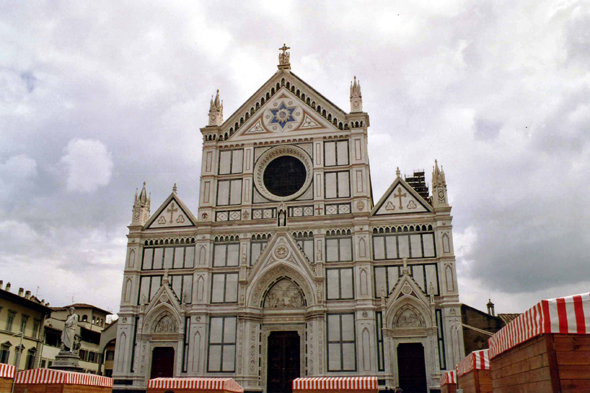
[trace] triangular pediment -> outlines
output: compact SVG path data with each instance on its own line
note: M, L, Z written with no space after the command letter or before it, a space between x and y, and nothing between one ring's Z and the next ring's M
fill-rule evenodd
M277 263L286 263L297 269L298 271L303 272L309 277L316 277L315 273L311 266L310 262L304 253L289 234L285 233L279 233L274 236L258 259L251 262L254 264L249 276L253 279L262 272L267 270Z
M172 307L172 309L179 311L181 310L181 306L180 301L170 286L167 276L162 282L161 286L146 307L146 315L150 313L153 309L163 306Z
M372 211L372 215L388 215L414 213L427 212L431 212L432 208L429 203L422 198L413 188L400 177L398 177L375 206Z
M324 97L300 78L289 72L279 71L269 80L245 103L220 126L222 133L229 139L258 138L284 136L294 133L300 134L311 133L319 131L341 131L346 123L346 113Z
M164 202L146 223L143 229L183 228L181 227L195 227L197 222L196 218L194 216L174 191Z

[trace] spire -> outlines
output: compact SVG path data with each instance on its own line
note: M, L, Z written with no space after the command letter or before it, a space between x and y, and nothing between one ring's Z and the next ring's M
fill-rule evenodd
M151 194L148 196L146 189L146 184L144 181L142 191L137 196L137 188L136 190L134 203L133 210L132 221L131 225L144 225L150 217Z
M139 201L142 206L145 206L150 198L147 195L146 186L146 182L143 182L143 187L139 197Z
M445 207L449 206L448 204L447 187L445 177L444 170L440 169L439 168L437 160L435 160L435 166L433 167L432 178L432 204L434 208L441 207Z
M284 69L290 70L291 69L290 64L290 53L286 51L292 48L286 46L284 43L283 47L279 48L279 50L283 52L279 54L279 64L278 66L279 70Z
M488 309L488 314L492 316L495 316L495 307L494 303L491 302L491 299L489 299L489 301L486 305Z
M351 110L350 108L351 113L356 112L363 112L362 103L362 97L361 90L360 81L357 82L356 76L354 76L354 82L351 82L350 93L350 98Z
M209 114L209 121L208 126L218 126L222 124L223 120L223 102L220 98L219 89L217 91L215 98L211 98Z

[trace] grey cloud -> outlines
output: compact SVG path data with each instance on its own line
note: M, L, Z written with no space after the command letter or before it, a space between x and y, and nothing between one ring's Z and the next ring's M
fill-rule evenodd
M506 290L517 301L544 287L579 282L582 248L588 241L582 226L590 213L582 203L583 185L590 183L588 149L584 104L589 98L585 88L587 41L584 28L588 14L576 5L555 11L555 2L546 0L527 6L516 2L490 4L470 1L391 3L324 2L311 6L285 2L181 2L141 5L131 2L84 3L63 1L1 5L0 92L0 163L6 164L13 156L26 156L36 163L35 175L12 178L0 171L0 184L13 184L13 191L0 198L0 231L7 230L1 241L0 266L7 280L34 288L43 279L29 273L49 266L43 296L54 304L68 301L59 292L59 278L77 278L77 300L118 309L127 228L135 190L145 180L152 195L152 212L168 196L174 183L178 183L180 197L197 213L201 141L199 128L205 125L210 95L220 88L227 117L276 71L277 49L285 42L291 47L293 71L342 108L348 110L348 85L354 74L361 79L365 110L371 114L369 139L375 199L394 181L390 169L399 166L406 174L421 167L428 172L436 158L444 165L453 204L454 227L458 236L471 227L477 234L472 244L455 244L468 250L459 260L464 276L488 286L492 295ZM73 139L100 141L112 156L112 172L108 182L87 193L67 192L67 172L59 161ZM24 247L28 238L34 239L35 247ZM464 288L466 297L476 288Z

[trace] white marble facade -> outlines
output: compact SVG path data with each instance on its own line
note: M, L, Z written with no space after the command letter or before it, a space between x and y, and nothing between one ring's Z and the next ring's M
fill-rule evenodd
M300 338L300 376L375 376L388 385L399 385L398 345L408 343L422 344L428 388L437 388L441 369L449 368L463 355L458 292L450 211L444 173L434 166L430 197L423 197L398 174L385 194L373 204L367 143L370 116L363 111L359 81L351 85L351 113L341 110L291 72L288 53L282 55L278 71L228 119L223 121L223 105L218 95L210 102L209 125L201 129L203 144L199 205L195 216L174 190L155 213L150 215L150 201L145 188L136 196L129 233L114 369L115 390L143 390L151 374L155 347L165 347L174 349L173 376L231 376L248 391L266 391L268 376L268 340L272 332L285 331L297 332Z

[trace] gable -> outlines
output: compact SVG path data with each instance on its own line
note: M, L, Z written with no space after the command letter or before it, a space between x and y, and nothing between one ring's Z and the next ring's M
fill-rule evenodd
M279 135L283 136L289 134L310 131L323 130L325 131L337 129L324 119L304 102L294 94L285 88L281 88L272 98L268 100L255 116L243 125L241 130L236 133L231 139L250 136L259 138L261 136L270 136L275 137Z
M409 185L405 185L404 182L399 179L389 191L379 203L375 209L374 215L387 215L426 212L431 211L428 205Z
M172 193L145 225L144 228L149 229L174 228L191 227L196 226L196 219L188 209L184 203L179 199L176 193Z

